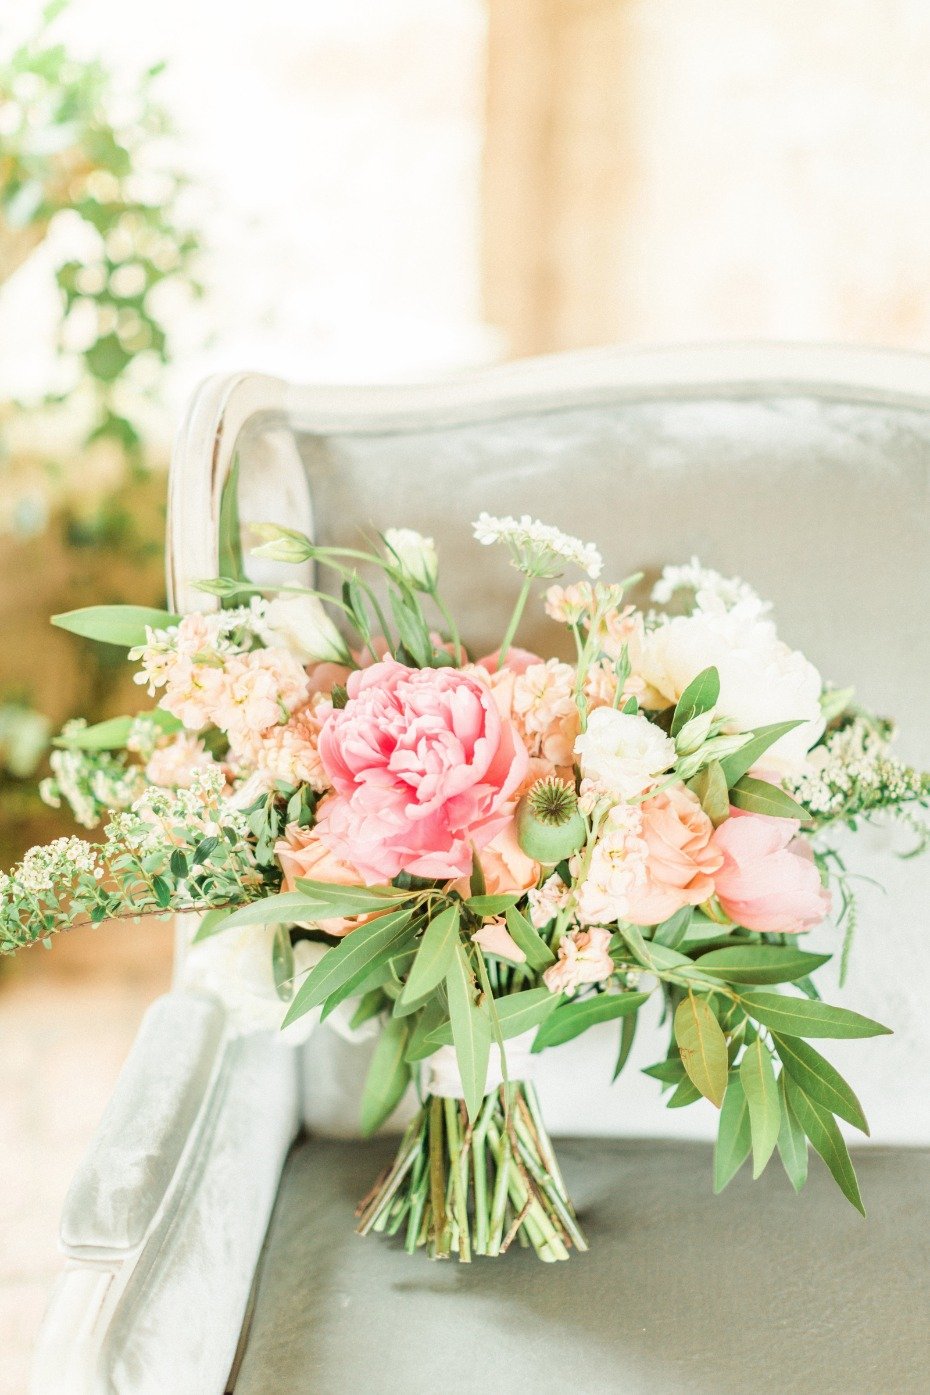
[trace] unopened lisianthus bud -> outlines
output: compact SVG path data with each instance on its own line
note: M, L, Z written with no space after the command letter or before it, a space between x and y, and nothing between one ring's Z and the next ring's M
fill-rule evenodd
M385 531L384 540L393 559L410 585L419 591L430 592L435 588L438 572L438 557L433 539L425 537L415 530L403 528L390 528Z
M267 604L264 620L266 642L286 648L302 663L317 662L352 663L346 642L316 596L311 594L298 593L291 595L279 595Z

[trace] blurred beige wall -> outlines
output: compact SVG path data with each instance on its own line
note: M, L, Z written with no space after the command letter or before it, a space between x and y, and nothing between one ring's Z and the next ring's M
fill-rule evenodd
M483 269L487 318L505 332L509 353L522 354L612 341L670 341L752 337L852 341L930 348L930 274L926 249L930 227L930 6L923 0L546 0L490 0Z

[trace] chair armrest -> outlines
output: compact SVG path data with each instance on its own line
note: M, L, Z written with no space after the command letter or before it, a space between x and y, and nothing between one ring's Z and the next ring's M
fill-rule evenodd
M179 992L168 995L151 1008L90 1150L73 1184L62 1229L69 1260L54 1289L36 1348L31 1391L41 1395L221 1395L230 1370L284 1159L298 1128L297 1065L294 1050L271 1033L232 1038L225 1029L224 1014L214 999Z
M157 1000L147 1011L132 1049L116 1083L115 1090L66 1197L60 1228L61 1244L67 1253L83 1257L125 1253L141 1244L173 1180L218 1062L224 1029L224 1012L219 1002L206 996L172 992Z

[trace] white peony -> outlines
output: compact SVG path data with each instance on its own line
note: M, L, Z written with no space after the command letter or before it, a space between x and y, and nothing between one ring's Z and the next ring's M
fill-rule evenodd
M438 572L438 557L433 539L425 537L415 530L406 528L388 528L384 534L384 539L396 563L411 586L425 592L430 592L435 588Z
M279 594L265 606L262 637L266 645L284 647L303 664L314 662L330 662L343 663L351 661L347 645L318 598L314 594Z
M586 731L576 738L574 749L579 758L583 776L613 793L621 800L629 800L647 789L658 775L671 768L677 758L675 744L661 729L641 715L623 713L612 708L603 707L594 710L589 717Z
M692 615L671 619L646 635L637 672L665 706L674 704L697 674L713 664L718 669L721 685L717 713L731 720L736 732L779 722L800 719L804 724L780 739L765 753L763 765L783 773L801 768L807 752L825 729L820 704L822 681L818 670L800 653L779 640L774 626L758 605L740 603L727 610L723 606L696 610Z

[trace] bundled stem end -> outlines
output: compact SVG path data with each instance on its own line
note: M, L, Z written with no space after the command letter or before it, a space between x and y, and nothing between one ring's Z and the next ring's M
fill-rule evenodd
M572 1249L588 1249L565 1188L532 1084L517 1081L490 1093L472 1127L462 1100L428 1096L404 1134L393 1163L357 1208L358 1233L403 1234L408 1253L424 1247L430 1259L456 1258L467 1263L475 1256L503 1255L514 1241L533 1250L543 1262L567 1260Z

